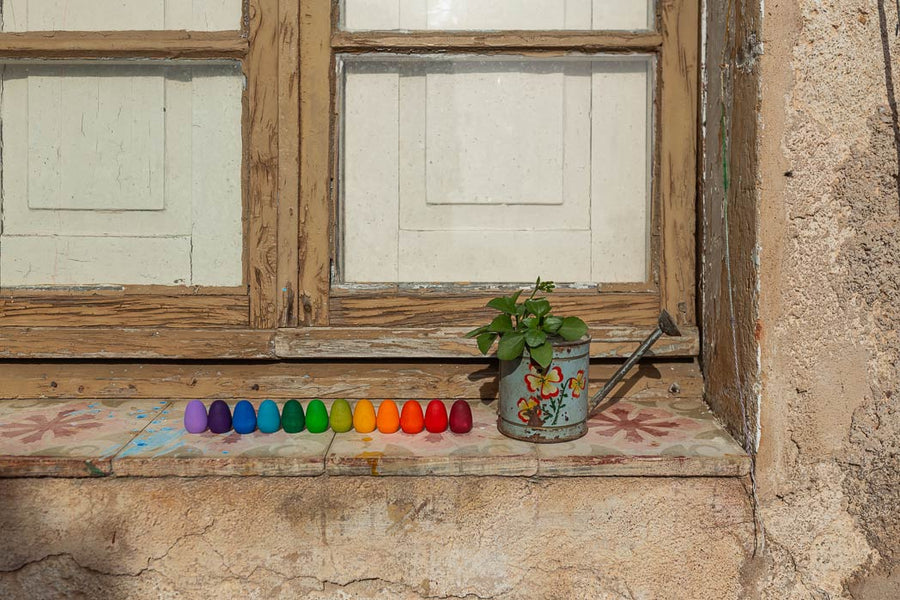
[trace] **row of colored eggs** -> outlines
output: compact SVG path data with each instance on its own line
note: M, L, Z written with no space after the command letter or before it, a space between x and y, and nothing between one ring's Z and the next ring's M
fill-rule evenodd
M205 405L199 400L189 401L184 414L184 426L189 433L202 433L208 429L214 433L225 433L233 430L241 434L249 434L256 430L266 433L273 433L283 428L286 433L297 433L305 429L312 433L321 433L330 428L336 432L346 432L354 429L362 434L377 430L383 433L394 433L401 429L404 433L415 434L426 430L432 433L442 433L448 429L455 433L468 433L472 428L472 413L469 404L463 400L458 400L452 405L449 415L443 402L439 400L431 400L424 412L418 401L410 400L403 403L402 413L391 399L380 402L377 412L370 400L359 400L352 412L349 402L345 400L335 400L332 405L330 416L323 401L317 399L310 402L305 413L301 404L296 400L288 400L283 406L280 415L275 401L263 400L257 412L248 400L239 401L232 412L225 400L216 400L210 405L208 413Z

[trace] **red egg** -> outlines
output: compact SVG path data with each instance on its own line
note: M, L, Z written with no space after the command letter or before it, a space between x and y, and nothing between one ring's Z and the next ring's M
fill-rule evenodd
M425 413L425 426L426 430L432 433L442 433L447 429L448 421L448 417L446 409L442 401L435 399L430 402L427 407Z
M403 405L400 417L400 424L402 431L408 434L416 434L421 432L424 428L424 417L422 409L417 400L408 400Z
M473 424L473 420L471 408L466 400L458 400L452 405L449 416L449 428L454 433L463 434L471 431Z

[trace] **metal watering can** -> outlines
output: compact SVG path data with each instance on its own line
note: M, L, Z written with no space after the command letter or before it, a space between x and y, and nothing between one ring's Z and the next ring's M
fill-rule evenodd
M498 424L499 431L508 437L539 443L549 443L569 441L587 434L587 419L595 413L600 404L664 333L669 336L681 336L680 331L667 311L663 310L659 317L657 327L605 384L601 390L591 398L587 397L588 384L590 337L575 341L554 343L553 358L547 369L541 370L534 365L527 353L518 360L501 361Z

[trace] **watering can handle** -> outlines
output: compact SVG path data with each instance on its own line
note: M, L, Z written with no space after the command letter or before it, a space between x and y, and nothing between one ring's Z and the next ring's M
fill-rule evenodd
M597 394L592 397L588 405L588 418L592 415L603 400L655 343L664 334L671 336L681 336L680 331L670 315L666 310L662 310L659 317L657 327L648 338L644 340L636 350L616 372Z

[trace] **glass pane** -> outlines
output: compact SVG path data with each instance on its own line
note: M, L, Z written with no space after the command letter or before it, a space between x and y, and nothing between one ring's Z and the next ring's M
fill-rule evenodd
M2 0L1 32L41 31L156 30L226 31L241 29L242 0Z
M2 234L0 238L0 286L102 284L240 285L242 280L241 120L243 76L239 64L94 63L66 63L20 64L1 66L0 124L2 128Z
M653 58L649 56L608 56L526 59L511 57L347 57L342 57L342 140L343 280L349 282L525 282L542 273L561 282L644 282L648 277L652 118Z
M644 30L654 28L655 0L343 0L343 28L350 30Z

